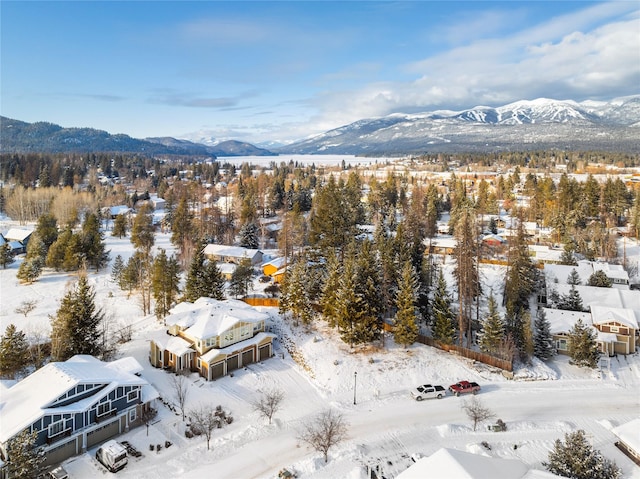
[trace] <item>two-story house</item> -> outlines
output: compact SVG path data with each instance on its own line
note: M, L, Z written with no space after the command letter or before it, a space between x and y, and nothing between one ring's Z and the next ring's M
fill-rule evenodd
M193 303L187 302L178 304L165 319L165 323L168 327L166 333L157 333L151 337L149 359L153 366L178 372L182 370L198 371L202 377L211 380L221 377L245 365L270 358L274 352L272 342L275 335L265 331L265 325L269 315L239 300L231 299L222 301L202 297Z
M7 460L7 444L24 430L37 433L35 446L45 448L45 465L55 464L92 447L141 423L143 412L152 408L155 399L159 396L157 391L139 375L143 368L134 358L128 357L107 363L87 355L77 355L64 362L51 362L6 390L0 398L0 455L3 462Z

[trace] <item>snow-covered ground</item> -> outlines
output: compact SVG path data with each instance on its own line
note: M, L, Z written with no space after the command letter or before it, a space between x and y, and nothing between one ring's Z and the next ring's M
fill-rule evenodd
M510 380L488 367L423 345L401 348L387 335L383 346L352 350L320 321L311 330L281 321L276 308L259 308L271 314L270 326L278 335L275 357L210 383L191 374L187 409L203 404L221 405L234 416L233 424L214 432L209 452L202 437L186 439L181 417L159 402L159 415L147 431L144 425L121 436L144 453L141 458L133 458L117 476L125 478L275 478L283 467L296 472L301 479L364 478L366 465L379 466L387 477L393 477L411 465L411 456L428 456L443 446L495 457L518 459L539 470L555 440L576 429L584 429L593 445L622 468L624 478L640 478L640 470L614 446L613 428L640 416L640 358L636 355L613 358L610 371L596 372L571 366L566 357L559 357L547 364L538 363L518 373L518 380ZM49 330L49 316L55 314L68 282L75 280L73 275L46 271L32 286L20 285L15 277L19 261L0 272L0 329L12 323L24 331ZM114 328L133 324L134 340L122 345L118 354L134 356L145 369L143 376L159 390L164 400L173 401L168 373L148 365L148 333L164 329L154 316L143 317L136 295L129 297L110 280L110 270L89 274L97 293L97 304L103 307ZM507 424L507 432L490 432L483 423L475 433L461 406L466 398L449 397L419 402L410 398L409 390L424 382L447 385L462 379L477 381L483 388L477 398ZM302 424L329 407L344 415L348 425L348 439L330 452L328 462L296 438ZM95 460L95 448L63 463L72 478L111 477ZM251 409L251 404L265 389L283 389L285 398L271 425ZM119 253L126 259L131 253L130 240L113 238L107 232L106 239L112 260ZM25 299L38 301L35 310L26 318L14 311ZM501 269L490 267L482 269L486 282L499 285ZM167 235L156 235L156 246L173 251ZM149 444L163 444L169 440L173 445L158 452L149 450ZM626 254L640 254L637 245L627 246Z

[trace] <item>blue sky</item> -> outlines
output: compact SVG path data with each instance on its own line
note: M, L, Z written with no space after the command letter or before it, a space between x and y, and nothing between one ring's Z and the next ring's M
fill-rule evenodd
M462 109L480 105L498 106L515 100L539 98L604 100L640 93L640 3L633 1L608 2L522 1L495 2L361 1L334 2L326 1L202 1L186 2L164 1L41 1L0 1L1 39L0 114L27 122L48 121L67 127L92 127L139 138L151 136L233 139L255 142L296 140L362 119L399 112L413 113L444 109Z

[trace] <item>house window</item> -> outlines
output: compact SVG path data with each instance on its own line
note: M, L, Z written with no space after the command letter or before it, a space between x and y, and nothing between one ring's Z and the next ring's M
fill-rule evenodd
M568 350L567 341L566 339L560 339L556 341L556 349L563 351L564 351Z
M49 425L48 428L48 436L53 437L57 436L63 433L69 429L68 424L71 421L62 419Z
M135 421L136 419L136 409L131 409L129 412L129 422L131 423Z
M127 401L130 402L137 400L139 397L139 389L135 389L135 390L130 391L127 396Z
M112 402L108 401L101 404L98 404L97 409L97 416L102 416L107 414L111 412L111 403Z
M201 360L199 357L197 360L197 368L200 369L201 369L202 365L201 364Z
M611 333L619 333L619 327L617 326L612 326L614 325L610 326L609 325L609 329Z

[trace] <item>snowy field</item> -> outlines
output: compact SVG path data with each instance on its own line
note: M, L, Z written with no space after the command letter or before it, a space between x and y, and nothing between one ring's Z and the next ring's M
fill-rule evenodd
M540 470L555 439L563 439L566 432L584 428L592 444L622 468L624 478L640 478L640 470L614 446L613 428L640 416L640 359L637 355L613 358L610 371L600 372L573 367L565 356L518 372L516 380L508 380L489 367L426 346L415 345L407 349L396 346L388 335L383 346L352 350L319 321L314 329L296 328L280 319L276 308L261 308L271 315L270 327L278 334L275 357L210 383L191 374L187 409L203 404L221 405L235 417L232 424L214 433L209 452L203 437L185 438L182 418L158 402L159 414L147 432L144 425L121 436L143 452L116 475L123 478L192 478L213 477L225 479L276 478L283 467L295 471L300 479L364 479L366 466L378 466L390 479L411 465L411 457L428 456L443 446L500 458L515 458ZM25 331L50 331L49 316L54 315L72 275L47 271L32 286L20 285L15 277L19 261L0 272L0 326L3 331L10 322ZM143 317L136 295L129 298L110 280L110 270L88 275L96 290L98 305L103 307L114 329L131 323L134 331L133 340L121 346L120 356L133 355L145 369L143 376L158 389L164 400L173 401L168 373L150 367L148 333L164 329L154 316ZM451 397L417 402L410 397L409 390L425 382L447 386L461 379L476 381L483 387L477 398L507 424L507 432L490 432L483 423L475 433L461 406L466 398ZM329 407L344 415L348 425L348 439L330 452L328 465L320 455L296 439L302 423ZM94 460L95 448L63 463L72 478L113 477ZM253 411L250 403L260 397L260 391L274 388L285 391L285 399L272 424ZM108 232L105 239L112 259L119 253L126 259L131 253L130 240L112 238ZM503 273L498 267L483 268L483 278L497 290ZM25 300L37 300L36 309L26 318L14 310ZM156 235L156 246L172 251L167 235ZM149 444L163 444L169 440L173 445L158 452L149 450ZM626 244L626 254L640 256L639 246ZM0 222L2 232L12 225Z

